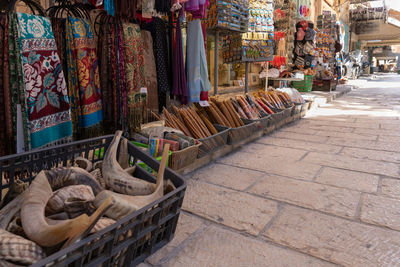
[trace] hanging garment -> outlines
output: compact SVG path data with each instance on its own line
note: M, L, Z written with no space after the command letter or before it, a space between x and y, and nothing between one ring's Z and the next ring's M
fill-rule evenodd
M185 10L192 14L192 17L196 19L201 19L206 17L207 6L209 5L209 1L207 0L188 0L185 5Z
M175 39L175 43L173 59L173 94L180 100L181 104L188 104L188 90L185 69L184 65L183 46L182 39L181 24L179 20L176 24Z
M163 107L165 107L166 103L167 93L171 92L170 85L170 80L168 68L169 64L168 55L167 32L166 28L165 23L162 19L158 18L154 18L152 33L154 55L156 63L157 74L158 94L159 111L162 112Z
M206 56L204 46L204 40L202 32L201 24L201 20L194 20L189 22L187 28L187 45L186 68L189 92L190 102L200 102L200 93L203 91L207 92L211 89L211 85L209 80Z
M0 15L0 122L3 122L0 128L0 157L9 154L9 148L10 140L8 140L8 135L7 133L11 125L11 134L12 132L12 124L10 124L6 117L7 112L9 111L9 115L11 115L11 110L8 110L7 104L9 107L12 101L9 97L8 78L8 19L6 15Z
M60 59L58 55L54 37L49 19L29 14L17 13L18 19L18 29L19 35L25 93L26 109L29 122L29 129L32 149L61 143L72 140L72 129L70 109L68 94Z
M145 81L145 86L147 87L148 101L148 108L154 111L158 111L159 107L158 108L157 77L157 72L156 68L154 55L153 50L153 40L150 32L145 30L141 30L141 38L143 39L144 47L143 45L144 55L144 61L147 63L144 65Z
M21 117L21 127L17 129L17 109L18 106L22 114L27 114L25 102L24 81L23 82L22 66L20 50L19 37L18 39L17 15L14 13L9 15L8 20L9 21L8 28L8 69L9 87L8 89L10 93L11 100L12 130L16 140L14 140L13 146L16 148L15 153L21 153L30 149L30 137L28 129L28 119L26 115Z
M102 100L103 122L104 134L111 134L115 132L116 128L116 121L113 110L114 109L113 98L113 88L112 77L111 54L110 49L112 49L111 42L111 33L112 29L109 24L102 24L99 29L100 33L99 35L98 46L99 64L101 92Z
M171 0L155 0L155 5L154 7L156 11L162 13L166 13L170 12L171 6L172 8L172 4Z
M69 95L72 103L71 108L74 127L74 133L80 138L87 138L102 135L102 129L101 125L102 121L102 106L100 88L100 83L98 63L92 25L86 19L69 17L66 23L66 48L68 68L68 83Z
M147 111L147 99L146 94L141 94L140 89L145 86L145 76L144 67L145 63L144 58L144 53L143 49L144 45L141 35L139 25L130 23L122 23L123 29L125 60L126 79L127 87L128 122L129 128L131 135L135 131L140 131L140 125L144 122Z

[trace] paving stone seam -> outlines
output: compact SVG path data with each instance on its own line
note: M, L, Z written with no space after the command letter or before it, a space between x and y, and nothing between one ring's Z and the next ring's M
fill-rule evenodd
M262 195L258 195L254 193L248 192L244 192L226 187L226 186L209 183L208 182L198 181L200 183L210 184L223 189L227 189L238 192L247 194L256 197L272 201L282 205L282 207L286 206L290 206L316 212L325 215L330 216L348 221L380 228L387 230L389 229L393 231L400 232L399 230L395 230L384 226L376 225L371 223L359 221L354 219L354 215L353 217L349 217L337 215L336 214L323 211L302 206L292 203L270 197L269 197ZM218 223L207 218L201 216L197 214L183 208L181 209L187 213L194 214L200 218L204 220L210 221L215 223L216 224L221 225L239 232L242 232L238 230L233 228L232 228L220 223ZM357 191L348 189L346 190L352 191L359 192ZM363 194L367 194L368 193L362 192L359 193ZM248 234L252 236L254 235Z
M378 181L378 182L377 193L376 191L377 195L385 196L382 194L382 182L383 178L380 174Z
M365 222L362 222L360 218L361 216L361 211L363 203L364 197L364 193L361 193L360 196L357 206L354 218L355 220L356 221L364 223Z
M310 162L308 162L304 161L304 162L316 165L319 165L323 167L334 168L338 169L343 170L349 171L356 172L373 175L383 175L380 173L368 172L357 170L345 168L334 166L327 165L323 164L317 164ZM385 177L390 177L388 178L400 180L400 177L385 175ZM369 160L372 161L380 162L382 161L373 160ZM397 163L391 162L386 162L389 163L395 164ZM351 157L354 159L361 159L359 158L355 158ZM400 176L400 169L398 173ZM315 153L319 153L321 152L317 152Z
M203 217L195 213L189 211L185 211L185 213L200 219L207 223L206 227L203 227L201 232L197 233L196 236L190 235L183 241L173 250L174 254L170 255L172 251L167 255L169 255L168 259L173 258L188 242L204 232L210 227L212 226L232 232L251 239L253 240L260 241L267 244L271 245L275 247L305 255L311 258L315 258L327 263L332 263L337 265L337 263L332 262L301 251L293 247L287 246L277 243L266 237L261 235L255 236L244 231L241 231L211 220ZM157 265L153 266L163 266L159 264L166 263L168 257L164 257L163 259L159 261ZM281 208L283 211L283 206Z
M269 145L284 148L288 148L302 150L309 152L319 152L324 153L322 152L328 153L330 152L327 152L319 150L313 150L305 148L298 148L291 146L285 146L277 144L268 144L257 141L253 143L255 144L266 145L266 146ZM272 137L270 138L283 139L295 141L300 141L307 142L309 141L299 140L276 137ZM340 147L342 151L345 148L337 145L332 145L328 144L328 146L336 147ZM334 153L332 154L338 154L336 153L338 152ZM320 144L323 145L325 144Z
M283 205L282 203L278 203L277 210L276 214L275 214L265 226L259 233L257 236L258 238L262 236L271 226L279 216L281 212L283 209Z
M321 174L326 167L325 166L321 166L320 168L316 173L312 179L311 182L313 182L317 184L321 184L323 183L316 182L317 177ZM337 187L340 188L342 187Z
M342 153L345 147L343 146L342 146L337 153L334 154L341 155L343 155L340 153Z
M367 192L366 192L339 186L335 185L327 184L316 181L316 180L323 170L323 169L327 168L343 170L348 171L357 172L371 175L371 173L368 173L357 171L334 167L321 165L315 176L310 180L306 180L288 176L283 175L279 174L271 173L263 171L255 170L246 167L242 167L226 163L219 162L216 164L218 164L240 168L247 170L254 171L262 172L265 174L258 179L261 180L264 176L269 175L280 176L278 177L286 178L297 181L309 182L321 185L328 186L340 189L346 189L352 191L364 193L369 193ZM388 176L384 176L384 178L400 180L400 178L392 177ZM213 182L206 182L218 186L222 186L222 185L211 183ZM378 175L379 177L379 174L372 174L376 176ZM246 189L250 189L252 188L248 188ZM204 182L206 181L201 181Z

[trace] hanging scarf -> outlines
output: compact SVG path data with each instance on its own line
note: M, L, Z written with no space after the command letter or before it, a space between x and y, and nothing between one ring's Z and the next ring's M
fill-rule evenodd
M157 72L156 68L154 55L153 50L153 42L152 37L150 32L145 30L141 30L141 37L144 43L144 57L146 64L144 65L145 71L145 86L147 87L148 101L148 107L152 110L158 112L159 106L158 108L157 77Z
M7 16L0 14L0 122L4 122L0 130L0 157L7 154L7 132L6 109L6 102L11 100L7 100L5 94L5 89L7 89L7 85L5 83L5 75L9 75L3 71L7 63L6 55L6 51L8 54L8 49L6 50L7 45L8 47L8 33Z
M104 24L100 26L100 31L98 45L99 64L100 76L100 81L102 92L103 127L106 134L110 134L114 133L116 129L114 125L115 121L113 110L113 98L112 73L112 68L109 62L110 52L111 46L110 48L109 43L111 36L109 35L110 29L109 30L110 24Z
M171 92L170 85L170 78L168 74L168 68L169 64L168 55L167 32L165 24L163 20L159 18L154 18L154 22L152 31L154 56L156 61L157 75L158 92L159 100L159 111L161 112L166 105L166 99L167 93Z
M26 112L24 85L23 81L21 59L17 25L17 17L14 13L9 15L8 34L8 40L9 56L8 60L9 72L9 89L11 100L11 112L13 125L12 125L15 138L14 147L15 145L15 152L19 153L30 150L30 136L28 131L28 127L27 110ZM18 117L17 110L21 111ZM19 116L22 120L16 120Z
M102 120L102 107L100 89L100 82L98 64L92 26L86 19L69 17L66 23L66 43L67 57L69 73L68 78L69 94L74 107L71 107L74 123L74 131L82 138L87 138L100 135L102 134L101 124Z
M50 145L58 144L72 139L72 129L70 108L66 85L62 68L50 22L47 18L21 13L17 13L18 19L18 26L23 72L23 76L25 87L25 98L29 124L29 130L31 138L31 146L33 149Z
M187 32L187 46L186 67L188 84L190 100L192 102L200 102L200 93L203 91L209 91L211 88L211 86L208 75L208 71L206 58L204 44L204 40L200 20L194 20L188 23Z
M184 64L183 49L182 39L181 24L179 18L176 24L175 39L174 55L173 62L174 66L173 67L173 94L180 100L181 104L188 104L188 92L186 76Z
M140 126L146 118L147 110L147 100L146 95L140 93L140 89L145 85L144 62L143 40L141 39L140 28L138 25L129 23L123 23L123 29L125 60L127 94L128 111L129 115L128 114L129 129L131 134L135 131L140 130Z

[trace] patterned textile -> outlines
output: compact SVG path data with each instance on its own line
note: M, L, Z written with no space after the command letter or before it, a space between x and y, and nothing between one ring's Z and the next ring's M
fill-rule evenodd
M154 55L153 50L153 42L152 37L150 32L142 29L141 34L144 44L144 56L146 64L145 65L145 86L147 87L148 97L148 107L152 110L158 112L159 106L158 108L157 77L157 72L156 68Z
M64 75L58 54L56 45L50 22L47 18L21 13L17 13L18 19L18 28L20 44L20 51L22 59L22 66L25 89L26 110L29 122L29 130L31 138L31 146L33 149L60 142L70 140L72 136L72 127L69 100Z
M25 101L24 83L22 73L22 66L17 25L17 17L14 13L9 15L8 36L8 52L9 58L8 57L9 84L9 89L11 100L11 112L13 125L12 126L15 139L13 144L16 148L15 152L20 153L30 149L30 137L28 129L28 122ZM19 105L22 115L22 122L21 120L22 127L17 129L17 108Z
M188 104L188 90L186 76L184 62L183 49L182 36L180 19L176 24L175 39L175 43L173 59L173 71L174 69L173 76L173 94L180 100L181 104Z
M153 43L154 56L156 61L157 75L158 90L159 102L159 111L161 112L166 105L166 99L167 93L171 92L170 84L170 78L168 74L168 68L169 64L168 55L167 32L164 20L155 17L152 31Z
M6 155L8 149L6 148L8 143L6 139L7 137L7 128L8 124L6 120L6 102L11 100L5 97L7 86L4 80L8 79L4 77L9 75L6 71L3 71L5 66L8 64L6 57L8 53L8 49L6 50L8 43L8 20L6 15L0 15L0 122L4 122L2 127L0 127L0 156Z
M132 134L134 130L140 130L140 125L145 117L147 105L147 98L142 96L139 89L145 85L144 60L144 53L143 48L144 44L141 38L140 29L139 25L128 23L122 23L123 29L125 60L127 94L128 118L129 129Z
M102 106L100 88L100 81L98 63L92 25L84 19L69 17L66 23L66 47L68 70L68 84L69 94L72 104L71 108L74 127L74 134L82 138L86 138L101 135L102 110Z

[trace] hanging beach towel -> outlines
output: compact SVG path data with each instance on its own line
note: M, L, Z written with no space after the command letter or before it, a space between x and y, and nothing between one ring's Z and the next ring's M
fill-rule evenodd
M50 22L47 18L28 14L17 13L20 51L22 62L23 77L25 88L26 111L29 123L28 127L30 134L32 149L50 145L57 144L68 141L72 139L72 129L70 107L64 75L58 54L56 45Z

